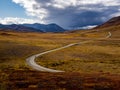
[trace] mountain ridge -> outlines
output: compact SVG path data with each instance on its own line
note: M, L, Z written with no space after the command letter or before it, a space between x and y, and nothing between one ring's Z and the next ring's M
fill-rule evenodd
M31 27L36 29L40 29L44 32L64 32L66 30L64 29L58 25L54 23L48 24L43 24L35 23L33 24L21 24L24 26Z
M35 23L33 24L16 24L6 25L0 24L0 29L9 30L7 29L12 30L19 31L32 32L55 32L55 33L59 32L63 32L66 30L64 29L58 25L53 23L51 24L46 24L48 25L43 24Z

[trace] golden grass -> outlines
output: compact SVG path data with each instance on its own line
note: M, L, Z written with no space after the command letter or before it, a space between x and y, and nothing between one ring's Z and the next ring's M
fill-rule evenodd
M61 47L71 43L81 42L86 40L104 37L108 34L108 31L111 31L112 35L111 39L100 40L96 40L91 42L90 43L77 46L68 48L66 49L55 52L50 53L46 55L44 55L37 59L38 63L44 66L56 69L59 69L67 71L73 71L87 72L85 71L91 72L95 71L100 72L112 72L119 72L119 67L118 67L120 52L120 45L119 43L120 41L118 37L119 32L118 34L119 27L111 27L111 28L96 30L92 30L78 31L71 33L27 33L21 32L23 33L13 32L8 32L0 31L0 62L1 62L0 66L2 70L5 69L29 69L29 65L26 65L25 59L30 56L34 54Z
M38 53L55 48L60 47L69 43L77 42L80 40L78 39L74 39L73 36L66 34L59 34L45 33L47 34L43 33L23 33L11 32L7 32L1 31L0 34L0 60L1 64L0 62L0 67L2 70L5 69L27 69L29 66L26 65L26 63L25 59L30 56L34 54Z
M118 77L112 78L112 80L110 79L113 83L113 84L109 86L107 82L106 84L107 79L103 80L103 82L99 82L98 80L98 83L95 82L97 77L93 79L94 76L96 72L103 73L108 73L108 75L105 75L106 78L114 72L115 76L120 74L120 30L119 32L120 27L112 27L104 29L100 29L98 33L96 30L77 31L72 33L28 33L8 32L0 31L0 84L0 88L1 90L6 89L10 86L13 86L10 88L18 90L21 88L21 85L25 86L26 84L27 86L28 87L24 89L27 90L37 88L42 86L47 88L50 87L54 88L55 87L61 87L61 85L65 86L62 90L66 88L68 88L66 90L73 88L71 87L75 85L77 86L75 87L79 87L79 80L84 78L80 76L84 76L87 78L83 80L86 82L82 82L83 86L88 87L88 88L92 86L93 90L95 88L104 88L108 87L111 88L111 86L115 85L114 87L115 87L119 88L119 84L117 80L120 78ZM56 78L56 74L51 75L51 73L44 73L33 71L29 71L30 69L32 70L32 68L27 65L25 59L30 56L34 54L35 54L63 46L67 45L67 44L85 41L93 39L95 40L85 44L84 44L68 48L58 51L49 53L49 54L44 55L36 59L37 63L46 67L50 68L63 70L70 73L62 73L63 75L59 74ZM94 39L104 37L108 34L109 30L112 34L112 37L108 39L96 40ZM93 74L91 75L85 76L86 75L85 73L89 73ZM73 73L75 72L80 72L79 74ZM52 86L49 86L49 83L51 83ZM74 72L71 74L72 70ZM115 78L115 82L113 82ZM116 85L116 81L117 83L117 87ZM100 75L95 75L98 76ZM62 79L64 78L65 80ZM55 83L58 82L60 83Z
M111 27L109 28L97 30L85 31L75 31L77 32L70 34L72 35L76 38L83 40L93 39L102 37L103 38L107 36L108 34L108 32L110 32L112 33L112 37L108 39L95 40L90 42L90 43L85 44L73 47L72 47L62 50L50 53L46 55L44 55L38 58L37 61L39 64L50 68L62 70L69 71L89 72L104 72L115 73L120 74L120 38L118 37L120 32L119 33L119 29L120 27Z
M108 46L101 46L85 44L83 45L70 48L55 52L53 52L38 58L37 60L39 64L50 68L58 69L68 71L72 71L89 72L105 72L116 73L120 74L120 57L119 59L120 55L120 47Z

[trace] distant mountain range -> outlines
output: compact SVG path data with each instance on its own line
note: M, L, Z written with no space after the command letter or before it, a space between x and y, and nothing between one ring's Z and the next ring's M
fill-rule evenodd
M35 23L33 24L21 24L24 26L33 28L42 30L44 32L64 32L65 30L61 27L56 24L49 24L47 25L43 24Z
M53 23L54 24L50 24L44 25L46 24L33 23L35 24L16 24L6 25L0 24L0 30L12 30L21 32L25 31L23 32L55 32L55 33L59 32L63 32L67 31L58 25ZM113 26L117 26L120 25L120 16L116 17L114 17L106 22L100 25L99 25L93 29L101 28L104 28Z
M49 24L47 25L43 24L35 23L33 24L16 24L6 25L0 24L0 29L9 30L21 31L30 32L57 32L55 33L59 32L63 32L66 30L64 29L58 25L56 24Z
M28 32L44 32L42 30L31 28L33 27L26 27L22 25L13 24L11 25L4 25L0 24L0 29L3 30L13 30L21 32L23 31Z

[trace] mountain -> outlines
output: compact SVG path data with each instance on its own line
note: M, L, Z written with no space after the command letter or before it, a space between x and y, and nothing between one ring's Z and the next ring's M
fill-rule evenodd
M0 28L5 28L5 25L0 24Z
M109 20L106 22L94 28L104 28L113 26L117 26L120 25L120 16L116 17L114 17Z
M30 27L37 29L39 29L43 31L44 32L64 32L66 30L64 29L58 25L53 23L54 24L48 24L48 25L36 23L32 24L22 24L23 26Z
M28 32L44 32L42 30L33 28L32 27L28 27L21 25L14 24L8 25L4 25L0 24L0 29L9 30L21 31Z
M61 27L56 24L49 24L47 25L43 24L35 23L33 24L16 24L6 25L0 24L0 29L9 30L7 29L12 30L19 31L32 32L64 32L65 30Z

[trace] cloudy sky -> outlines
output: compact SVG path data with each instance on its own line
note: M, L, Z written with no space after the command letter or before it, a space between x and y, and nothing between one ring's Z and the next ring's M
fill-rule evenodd
M85 27L90 28L100 24L106 21L112 17L119 16L120 14L120 0L0 0L0 23L5 24L9 24L16 23L14 24L31 23L42 23L46 24L51 23L55 23L65 28L81 28L79 27L87 28Z

